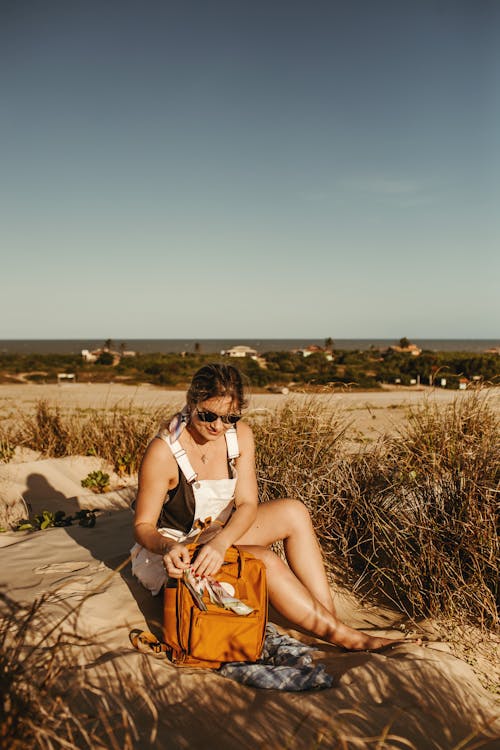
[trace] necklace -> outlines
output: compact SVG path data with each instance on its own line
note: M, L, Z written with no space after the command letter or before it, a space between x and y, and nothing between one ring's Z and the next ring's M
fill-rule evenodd
M201 460L204 465L208 462L209 458L206 451L205 453L200 446L196 441L189 430L188 429L190 437L192 441L200 455ZM206 443L207 447L210 444Z

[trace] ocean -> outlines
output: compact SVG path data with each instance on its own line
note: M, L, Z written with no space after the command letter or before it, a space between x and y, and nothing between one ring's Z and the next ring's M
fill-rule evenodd
M257 350L261 354L270 351L281 351L302 348L313 344L323 346L326 339L189 339L113 339L113 347L119 348L123 343L126 349L142 354L153 353L164 353L199 352L205 354L217 354L236 345L245 345ZM0 340L0 354L80 354L82 349L94 350L102 346L105 339L62 339L16 340ZM481 353L488 349L500 346L500 339L410 339L422 349L436 351L464 351L474 353ZM384 348L398 343L397 339L334 339L334 349L345 350L366 350L371 347Z

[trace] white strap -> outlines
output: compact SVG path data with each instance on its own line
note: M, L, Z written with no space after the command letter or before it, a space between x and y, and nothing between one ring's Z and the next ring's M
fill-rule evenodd
M229 461L239 457L240 453L239 448L236 429L234 426L225 431L225 436Z
M197 478L197 474L194 470L184 449L178 440L171 443L168 440L164 440L170 448L179 467L183 473L188 483L194 482Z
M157 436L162 439L169 446L178 465L189 484L197 480L197 474L194 470L184 449L178 439L171 444L167 431L160 431ZM231 461L240 456L236 429L234 426L225 431L225 435L228 459Z

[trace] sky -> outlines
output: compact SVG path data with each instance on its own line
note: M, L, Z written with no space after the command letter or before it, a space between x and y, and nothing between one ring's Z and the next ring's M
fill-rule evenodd
M37 0L0 0L0 338L324 338L497 338L500 334L500 3L495 0L252 0Z

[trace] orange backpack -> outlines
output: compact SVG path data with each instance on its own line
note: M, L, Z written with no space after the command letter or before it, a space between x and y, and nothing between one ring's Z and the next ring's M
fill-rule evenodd
M202 594L207 609L203 612L195 602L193 596L183 580L179 580L174 588L166 587L164 591L164 609L163 628L164 640L171 650L171 659L175 665L218 669L223 662L244 661L255 661L260 657L264 642L267 619L267 588L264 563L247 552L231 546L227 551L220 571L213 577L218 581L231 583L235 590L234 596L254 609L249 615L240 615L211 603L207 591Z

